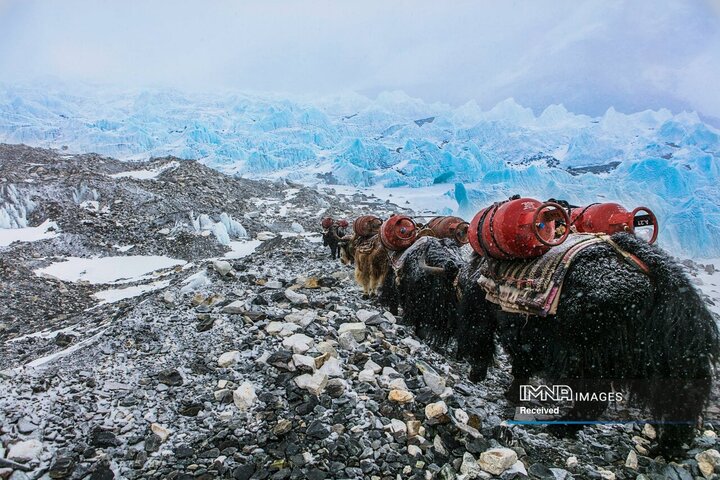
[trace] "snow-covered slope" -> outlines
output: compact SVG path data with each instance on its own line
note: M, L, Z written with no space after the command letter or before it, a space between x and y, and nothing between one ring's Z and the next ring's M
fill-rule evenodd
M579 204L601 201L618 201L632 207L642 204L655 210L661 221L661 242L675 253L700 257L720 257L720 164L720 132L703 123L694 112L674 115L667 110L623 114L611 108L599 119L571 113L561 105L551 105L538 115L509 98L485 112L473 101L456 108L438 103L429 104L399 92L381 93L375 100L353 94L311 100L235 94L193 95L164 90L116 92L93 88L74 93L47 85L40 88L0 87L0 141L66 149L71 152L95 152L129 160L168 155L197 160L227 173L255 177L284 177L310 183L333 183L365 187L422 187L447 184L446 196L459 199L458 213L467 216L484 204L518 193L543 199L553 197ZM3 225L21 226L25 206L14 200L0 211Z

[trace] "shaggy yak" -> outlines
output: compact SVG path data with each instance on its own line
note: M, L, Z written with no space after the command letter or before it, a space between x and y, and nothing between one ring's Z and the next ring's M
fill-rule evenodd
M402 322L413 327L417 335L429 345L447 354L451 353L454 336L457 327L458 309L455 281L460 269L467 262L463 260L458 242L451 238L437 238L433 236L424 236L416 241L413 245L392 260L393 274L389 275L384 287L385 293L379 300L385 307L397 311L400 305L403 311Z
M331 252L331 259L337 259L340 255L340 243L346 234L346 232L344 228L336 222L333 222L331 226L323 231L322 235L323 239L323 245L329 247Z
M468 263L462 257L459 244L452 239L422 238L401 254L389 255L376 237L361 240L371 246L363 258L356 261L356 277L363 286L365 272L373 263L374 287L383 285L380 301L392 310L403 307L403 318L428 344L469 361L472 381L484 380L500 344L510 357L514 379L506 394L511 403L518 400L519 387L535 377L560 385L569 385L575 392L605 394L614 390L628 392L631 405L646 409L658 422L659 454L676 455L683 442L688 440L710 394L714 366L720 352L718 328L710 312L680 267L660 249L630 234L618 233L610 238L622 250L633 255L647 267L647 272L625 259L607 242L596 243L577 253L566 274L555 314L546 317L506 312L486 299L486 292L478 283L481 267L493 261L474 253ZM593 401L576 402L560 421L596 420L609 405L600 395ZM552 426L551 431L561 435L575 434L583 425L569 423ZM393 275L387 259L393 256Z
M461 267L458 279L459 301L456 320L450 314L445 317L447 332L454 331L458 356L468 360L472 369L471 379L476 381L484 379L496 353L496 345L500 344L511 358L514 379L507 393L509 401L517 400L519 385L528 384L530 377L537 377L558 385L569 385L574 392L605 393L615 390L628 392L631 405L645 409L658 423L659 452L672 456L679 453L681 445L688 440L710 394L714 367L720 350L718 328L712 315L680 267L661 249L627 233L619 233L610 237L621 249L635 256L648 267L647 273L621 258L613 247L604 241L588 247L577 254L565 277L555 315L543 317L502 311L499 306L486 300L486 292L478 284L481 268L488 259L474 253L470 262ZM575 403L561 420L595 420L606 410L609 402L598 400ZM443 282L442 295L447 295L447 276L452 276L459 263L454 254L427 263L437 267ZM559 424L550 429L561 435L575 434L583 425ZM423 282L431 282L425 278L407 284L403 291L408 295ZM442 331L442 325L437 324L434 331Z
M380 219L372 219L362 230L357 227L358 222L356 221L356 230L352 235L342 238L340 244L340 258L345 265L355 265L355 280L362 287L364 295L382 295L382 286L386 281L390 267L388 253L380 241L380 237L377 233L382 222Z

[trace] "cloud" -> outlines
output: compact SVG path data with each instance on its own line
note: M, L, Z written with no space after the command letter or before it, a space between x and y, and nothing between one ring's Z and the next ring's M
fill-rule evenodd
M379 1L276 0L262 1L93 1L71 0L52 2L19 0L0 3L0 78L14 83L41 76L133 86L166 85L205 92L220 89L275 91L306 94L353 90L368 94L397 88L428 100L458 104L474 98L485 108L511 95L538 111L549 103L562 102L576 111L598 115L612 105L623 111L649 108L694 109L708 116L720 117L720 103L710 81L720 72L720 2L632 1L468 1L438 2L434 0Z

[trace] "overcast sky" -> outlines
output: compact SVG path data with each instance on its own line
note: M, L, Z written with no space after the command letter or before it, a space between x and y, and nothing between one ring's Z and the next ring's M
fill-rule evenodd
M720 118L720 0L547 1L375 0L139 1L62 1L0 0L0 82L22 82L45 76L130 86L172 86L187 90L211 91L218 89L324 94L353 90L373 97L378 91L399 89L426 100L459 104L473 98L485 109L510 96L539 113L549 103L563 103L572 111L599 115L612 105L625 112L662 107L696 110L707 117Z

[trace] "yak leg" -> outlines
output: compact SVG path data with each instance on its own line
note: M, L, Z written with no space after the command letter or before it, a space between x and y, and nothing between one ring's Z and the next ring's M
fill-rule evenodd
M366 272L360 268L360 263L359 260L356 264L355 273L355 279L358 284L362 287L364 296L368 296L368 285L367 272Z

